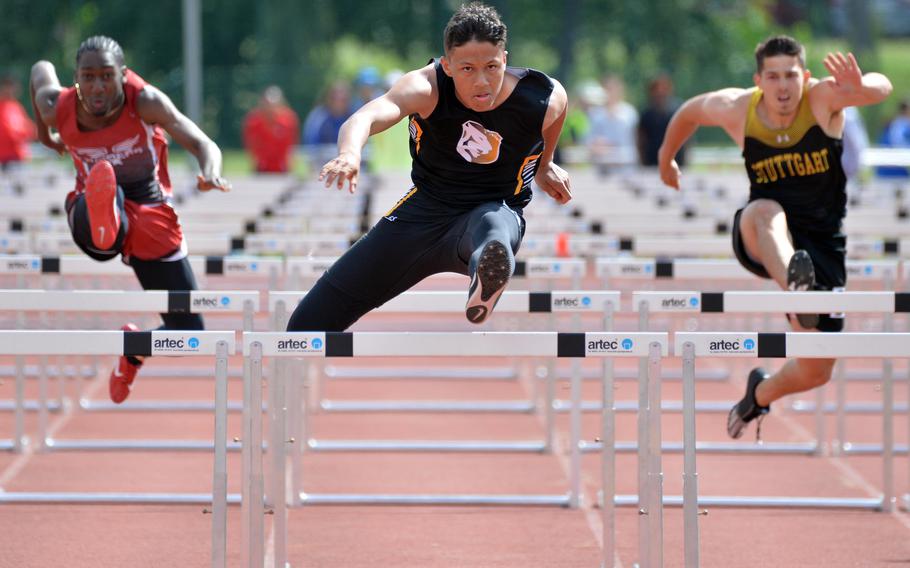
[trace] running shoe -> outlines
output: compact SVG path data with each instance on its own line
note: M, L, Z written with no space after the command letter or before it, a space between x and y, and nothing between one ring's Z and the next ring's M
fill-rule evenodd
M748 377L745 395L729 412L727 426L728 435L732 438L737 439L741 437L747 424L753 420L758 419L757 425L756 438L760 440L760 426L764 416L770 411L770 406L759 406L754 395L758 385L770 375L762 368L755 368L750 373Z
M128 398L131 391L131 386L141 365L134 364L125 356L120 356L117 367L112 371L109 380L109 392L111 400L118 405ZM121 331L139 331L139 329L134 323L128 323L121 327Z
M115 243L120 227L120 221L116 203L117 185L114 169L108 161L101 160L91 168L85 182L85 195L89 224L90 222L92 242L97 250L110 250Z
M804 250L797 250L791 258L788 265L787 272L787 277L788 289L792 291L805 291L812 290L815 285L815 273L812 260L808 253ZM814 329L818 326L819 320L819 314L796 314L796 317L801 327L808 329Z
M506 286L511 275L511 268L508 251L503 243L494 240L487 243L482 250L469 290L469 298L466 305L466 317L470 322L478 324L483 323L488 318Z

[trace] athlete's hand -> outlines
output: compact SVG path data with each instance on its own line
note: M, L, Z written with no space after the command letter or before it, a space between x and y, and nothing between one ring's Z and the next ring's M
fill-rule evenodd
M341 152L338 156L325 164L321 170L318 179L324 182L326 188L330 187L334 183L340 191L344 186L346 179L349 183L349 190L352 194L356 191L360 167L360 157L349 152Z
M862 88L863 75L853 54L849 52L846 56L839 52L835 53L828 53L823 61L826 68L830 73L835 83L834 87L835 91L842 95L850 95L861 92Z
M569 175L563 168L552 162L540 167L535 177L535 181L540 189L544 191L560 204L564 204L572 199Z
M223 192L228 192L232 187L230 183L222 177L213 175L208 177L201 175L197 175L197 188L201 191L209 191L213 189L217 189Z
M677 162L674 158L670 160L659 160L659 166L660 178L664 184L677 190L677 192L680 188L680 179L681 173Z
M57 132L53 132L42 124L42 125L37 128L38 139L40 143L56 152L59 155L63 155L66 151L66 146Z

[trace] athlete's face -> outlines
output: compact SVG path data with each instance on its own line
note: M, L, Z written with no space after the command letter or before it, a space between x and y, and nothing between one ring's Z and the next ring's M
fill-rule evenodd
M472 40L460 46L451 48L442 59L443 70L453 79L456 93L460 102L470 109L481 112L491 110L499 103L498 99L503 85L507 56L504 47L488 42Z
M794 114L797 110L810 76L810 72L802 67L798 56L778 55L765 58L761 72L754 75L755 84L764 92L763 101L769 111L773 114L787 116Z
M123 101L123 69L117 63L114 55L106 51L85 51L79 59L76 74L76 81L78 85L80 98L86 110L94 116L103 117L118 109Z

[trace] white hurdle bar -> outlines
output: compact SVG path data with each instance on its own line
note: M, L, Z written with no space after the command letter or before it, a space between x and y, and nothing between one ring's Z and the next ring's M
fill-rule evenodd
M580 314L589 313L603 315L610 309L618 310L620 297L619 293L610 291L558 290L550 292L531 292L520 290L506 290L496 305L496 313L565 313ZM506 401L499 403L456 402L446 401L424 401L416 402L400 401L376 402L323 400L320 405L322 409L337 412L387 412L391 411L444 412L534 412L535 401ZM417 291L412 290L403 293L372 311L378 313L463 313L468 293L461 291ZM307 293L303 292L270 292L269 297L269 310L273 315L275 329L283 328L289 308L296 305ZM526 451L542 451L544 448L530 448ZM332 449L326 446L319 449Z
M910 312L910 293L887 291L849 291L841 292L819 291L798 292L782 291L739 291L717 292L670 291L666 292L634 292L633 307L640 312L711 313L844 313L871 313L884 314L883 332L893 332L892 314ZM773 453L819 453L824 443L825 418L822 389L816 389L816 401L812 408L815 412L816 440L814 444L798 443L700 443L697 448L702 451ZM836 422L838 445L836 450L848 453L881 453L881 446L872 444L851 444L846 441L845 390L842 375L837 379L838 409ZM893 380L893 363L885 359L883 373ZM896 452L907 453L907 446L893 448ZM728 411L736 401L724 403Z
M104 312L191 313L243 313L244 329L252 329L253 314L259 309L259 291L172 291L36 290L0 290L0 311ZM47 372L39 373L38 429L37 439L40 448L52 450L212 450L212 443L205 441L153 440L60 440L47 437L48 408L47 385ZM184 404L161 401L129 402L118 405L109 402L80 399L80 408L86 411L134 411L215 410L215 404L207 401L188 401ZM13 449L19 451L22 445L25 402L22 397L24 389L24 375L18 372L15 407L16 439ZM77 355L92 355L87 351ZM235 444L231 449L240 449Z
M250 361L245 391L244 439L252 442L243 448L256 449L262 433L262 417L259 411L263 359L269 357L289 358L360 357L471 357L475 356L540 357L630 357L647 359L654 382L659 383L660 358L667 354L667 334L661 333L459 332L415 333L388 332L336 333L302 332L286 333L244 333L243 353ZM302 505L333 504L440 505L551 505L578 507L581 499L580 460L581 413L577 407L571 418L571 451L569 493L564 495L464 495L314 494L302 492L296 496ZM244 503L250 506L244 512L243 553L250 566L263 566L263 502L264 484L261 452L253 451L244 460ZM273 430L270 446L274 451L270 485L274 509L275 550L273 555L276 565L283 566L286 556L284 546L286 535L285 468L280 466L286 463L286 433L280 427ZM659 559L662 554L662 491L659 450L659 413L655 413L650 425L656 428L657 445L648 449L659 453L646 459L652 483L641 491L640 506L648 515L652 537L648 542L650 549L641 553ZM613 496L605 495L604 515L612 515ZM581 401L580 376L573 384L574 400ZM278 399L283 400L281 381L273 381L273 387L278 388ZM270 412L284 412L284 404L270 405ZM605 460L612 459L609 442L604 444ZM614 519L605 517L605 522L612 531ZM612 560L614 551L605 551L605 557ZM276 419L271 424L282 424L284 420Z
M695 363L698 357L846 358L884 358L905 357L910 351L910 333L756 333L750 332L734 333L688 332L675 334L675 353L682 357L686 377L684 381L684 493L681 500L684 511L686 568L693 568L699 566L698 535L698 506L847 508L868 509L889 512L893 510L893 423L892 419L893 385L890 376L886 374L883 391L884 410L883 431L883 493L880 498L768 497L699 497L697 488L694 375ZM679 498L670 498L673 504L679 504ZM782 309L792 309L790 304Z
M8 492L0 490L0 503L67 503L212 504L212 567L226 567L226 510L228 502L238 503L240 496L227 494L227 470L226 447L227 425L226 403L227 399L227 359L236 349L234 332L171 332L151 331L135 332L113 331L50 331L24 330L20 331L0 331L0 355L113 355L193 357L198 356L215 357L215 394L216 406L214 444L213 488L212 494L188 493L119 493L73 492Z

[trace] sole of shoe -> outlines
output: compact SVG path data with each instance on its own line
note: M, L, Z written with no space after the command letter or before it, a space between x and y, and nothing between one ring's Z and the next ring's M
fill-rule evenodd
M105 160L94 165L90 171L85 184L85 197L91 232L92 241L95 247L100 250L110 250L115 243L120 226L119 217L116 205L116 176L112 166Z
M511 269L508 252L504 244L498 241L491 241L485 245L481 253L472 285L472 291L466 306L466 318L473 323L483 323L492 312L493 308L504 290L511 276Z
M812 289L815 284L815 275L814 266L811 258L807 252L803 250L797 250L789 261L787 271L787 278L788 288L793 291L807 291ZM813 329L817 327L819 322L819 314L796 314L797 319L801 327L808 329Z

